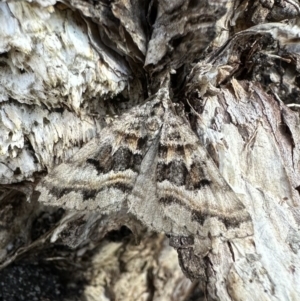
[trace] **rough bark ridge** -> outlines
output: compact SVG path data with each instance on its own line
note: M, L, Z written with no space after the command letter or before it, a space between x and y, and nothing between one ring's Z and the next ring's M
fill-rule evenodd
M300 295L300 233L300 145L299 94L300 90L299 3L295 1L225 1L165 0L67 1L16 2L0 3L0 127L0 181L1 185L0 208L0 298L7 301L17 297L56 300L202 300L298 300ZM52 199L45 193L40 197L35 188L38 183L47 183L46 172L52 176L65 166L81 166L80 155L84 149L94 150L93 144L100 145L107 137L105 133L113 131L115 138L122 127L120 121L137 118L139 127L134 128L146 142L144 151L130 135L131 152L148 161L156 140L160 163L166 152L164 146L172 140L173 130L164 128L164 119L175 126L178 120L183 123L193 142L207 150L209 157L196 168L186 158L186 165L192 184L185 184L186 190L200 190L211 181L201 181L200 171L211 171L205 162L214 162L220 174L220 183L229 188L224 193L225 205L229 194L240 203L240 218L247 227L237 226L238 217L219 219L215 215L191 210L191 205L183 207L176 197L159 199L167 212L189 216L185 230L171 222L165 229L150 216L141 218L144 209L128 199L129 206L103 212L92 211L86 203L74 203L75 197L60 203L61 196L78 191L57 189L59 197ZM180 186L184 181L179 177L172 180L169 174L181 175L180 167L156 175L159 183L167 181ZM130 161L134 171L129 178L137 182L143 171L149 171L141 161ZM183 157L178 144L168 156L178 163ZM108 159L102 151L100 166L90 159L87 163L103 170ZM198 234L207 219L213 232L208 231L203 239ZM217 199L218 183L206 203ZM95 196L95 191L85 191L85 198L89 200ZM150 131L152 117L161 127ZM162 90L166 93L160 105L155 103ZM126 160L114 165L114 169L122 170ZM142 116L149 116L145 125L139 122ZM195 152L186 142L185 152ZM133 187L127 188L133 196L138 195ZM158 184L167 191L172 185ZM167 233L169 239L152 231ZM146 107L153 104L148 115ZM58 187L60 177L54 177ZM172 190L175 196L183 192ZM239 228L242 232L230 231Z

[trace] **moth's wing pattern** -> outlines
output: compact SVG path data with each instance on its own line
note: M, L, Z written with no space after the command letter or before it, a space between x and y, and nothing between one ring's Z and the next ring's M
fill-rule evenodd
M160 133L145 156L141 166L141 170L132 193L128 197L130 210L147 225L157 230L176 236L186 236L193 235L204 239L222 236L226 239L237 237L244 237L252 234L252 225L250 216L240 201L221 175L215 164L199 141L197 137L183 119L176 115L170 107L165 113L164 120Z
M80 210L98 210L104 213L108 213L120 209L125 203L127 195L131 193L138 174L140 169L140 165L147 150L158 133L161 126L162 118L164 110L159 99L157 98L133 109L124 114L108 128L104 128L97 139L94 139L86 145L67 162L59 165L44 178L36 188L41 194L39 201L47 203L52 206L60 206L66 208Z
M240 201L220 174L218 169L187 123L180 117L175 114L167 93L162 91L155 99L131 110L123 115L108 128L102 131L99 139L95 139L82 148L69 162L60 165L41 181L37 188L41 193L40 201L67 208L81 210L98 210L104 213L115 211L124 206L147 226L159 232L164 232L173 236L195 236L205 246L205 250L209 249L212 237L221 237L228 239L247 236L252 234L252 223L249 215Z

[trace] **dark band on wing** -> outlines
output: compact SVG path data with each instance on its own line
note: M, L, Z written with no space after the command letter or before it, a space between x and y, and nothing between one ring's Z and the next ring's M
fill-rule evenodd
M132 191L133 187L132 185L126 183L119 182L106 185L104 186L99 189L77 188L65 188L53 187L49 190L49 194L53 195L54 196L58 199L62 198L63 196L68 194L72 192L81 193L83 201L90 200L94 200L97 194L102 191L105 190L113 189L117 189L123 192L124 193L129 193Z
M203 212L200 212L196 210L192 210L191 215L192 213L192 221L196 221L198 223L202 226L203 226L205 221L209 218L215 217L223 223L227 229L232 228L237 228L241 225L240 224L246 221L251 221L250 215L246 214L247 215L243 214L239 216L234 217L226 216L222 216L221 211L220 214L210 214L207 210L209 209L205 208L204 207ZM165 206L165 207L170 206L174 204L177 204L189 211L191 210L191 208L185 204L179 199L174 196L169 196L171 195L164 197L159 199L159 203Z
M211 184L211 181L207 177L206 173L205 173L201 164L193 163L190 167L189 171L184 161L180 160L173 160L167 164L160 162L158 163L156 173L156 178L158 182L162 182L166 180L175 185L179 187L184 186L188 190L193 190L200 189Z
M90 158L86 160L86 163L93 165L97 171L98 175L107 173L112 170L116 172L123 171L130 169L138 173L140 169L140 165L142 161L142 155L137 153L133 153L129 148L125 147L120 147L113 155L109 154L109 156L103 158L96 159Z
M226 229L233 228L231 229L238 228L239 228L240 224L246 221L251 221L250 215L243 216L230 217L228 216L222 216L221 213L217 215L215 214L210 214L206 212L201 212L194 210L192 212L192 219L193 221L197 221L202 227L206 219L214 217L218 219L220 221L225 225Z

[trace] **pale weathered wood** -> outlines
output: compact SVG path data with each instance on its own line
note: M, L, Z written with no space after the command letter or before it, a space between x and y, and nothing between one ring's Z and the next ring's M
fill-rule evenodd
M40 261L43 267L49 263L60 270L69 292L60 294L61 300L110 300L200 300L205 295L206 300L300 300L300 245L299 222L300 181L299 58L299 3L288 1L147 1L90 1L72 0L60 2L53 1L15 2L0 3L0 180L1 186L0 209L0 281L9 287L2 273L20 260L25 264ZM217 165L222 175L242 202L252 218L254 235L236 239L226 246L216 240L213 252L205 257L205 277L193 283L188 280L180 269L176 253L162 234L154 234L131 216L121 213L104 216L94 212L67 212L40 204L33 188L45 174L58 164L68 159L122 113L146 99L163 85L161 71L171 73L171 94L174 102L178 102L178 113L183 114ZM180 257L180 263L183 267L188 264L188 259ZM79 284L85 278L86 284Z

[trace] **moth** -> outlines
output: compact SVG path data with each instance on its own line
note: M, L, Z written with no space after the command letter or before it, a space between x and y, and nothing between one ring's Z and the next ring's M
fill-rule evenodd
M51 172L37 185L37 190L41 193L39 201L52 205L71 209L97 211L103 214L108 214L115 211L124 210L133 215L144 224L154 231L163 232L172 237L196 237L200 243L198 253L204 256L210 249L214 237L221 237L224 241L240 237L244 237L252 233L252 227L251 218L241 202L221 175L218 169L184 118L177 115L166 88L161 88L153 99L133 108L123 115L110 126L102 130L98 138L93 140L87 144L67 162L60 165Z

